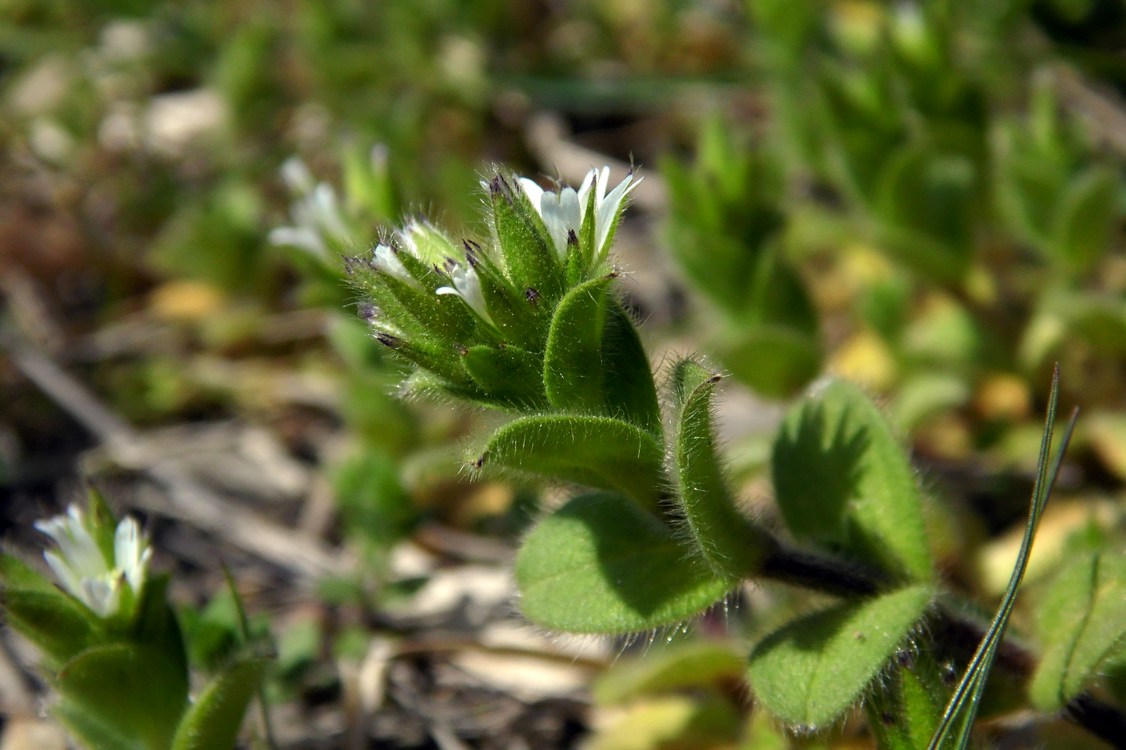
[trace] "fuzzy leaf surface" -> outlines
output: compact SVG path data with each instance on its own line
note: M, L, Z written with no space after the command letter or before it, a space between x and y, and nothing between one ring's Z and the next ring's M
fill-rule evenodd
M246 709L258 690L269 661L264 659L246 659L237 662L226 669L210 684L199 698L191 707L178 728L172 746L172 750L227 750L234 747Z
M748 677L758 699L774 716L790 724L806 728L817 728L831 723L859 700L872 681L920 621L931 600L933 592L929 586L915 585L858 603L840 604L790 622L761 641L752 652Z
M677 501L703 559L722 577L750 577L760 570L764 555L774 548L770 538L738 510L723 473L717 451L712 423L711 400L718 377L691 360L683 360L674 367L673 379L679 410L675 448Z
M647 432L629 423L609 417L561 415L542 415L517 419L494 431L476 464L483 467L489 466L621 493L648 507L655 507L662 484L662 450L660 444Z
M575 498L543 520L527 536L517 558L515 574L520 596L520 608L528 619L540 625L574 633L621 634L674 625L694 616L721 599L737 582L717 577L700 559L690 557L686 548L660 519L621 496L610 493L594 493Z
M601 277L575 287L567 293L556 308L551 324L545 353L543 378L549 403L557 409L590 413L602 413L604 404L603 385L605 370L602 358L603 337L609 303L609 291L610 277Z
M932 564L926 535L920 493L904 452L880 412L857 386L837 379L813 392L787 416L774 445L772 466L776 497L786 524L797 538L822 545L910 580L929 580Z
M1074 561L1061 570L1040 606L1038 629L1045 652L1029 688L1034 705L1045 711L1055 710L1077 695L1098 672L1105 661L1126 649L1126 554L1097 551Z
M187 704L188 686L174 665L170 665L164 654L151 648L134 644L114 644L88 649L69 661L59 673L56 686L61 695L76 706L80 713L96 716L103 723L123 736L139 738L147 748L166 748L170 743L180 717Z

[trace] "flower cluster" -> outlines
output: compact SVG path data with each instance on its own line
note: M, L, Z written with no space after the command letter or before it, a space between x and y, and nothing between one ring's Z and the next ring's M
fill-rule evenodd
M543 402L542 360L555 308L570 290L610 273L609 249L628 195L641 182L631 173L610 190L610 169L591 170L578 189L564 186L548 191L530 179L497 173L482 185L487 190L491 235L487 242L455 241L431 223L413 220L376 245L367 258L350 258L349 271L371 303L369 317L377 339L420 368L413 385L432 386L470 400L497 405L535 405Z
M92 521L77 506L71 505L66 514L35 523L35 528L53 539L58 547L58 552L50 551L44 553L47 562L65 589L100 617L107 618L117 613L121 607L123 590L127 587L134 600L138 597L144 585L151 549L147 546L136 520L130 517L123 520L117 525L112 538L112 549L105 549L98 541L99 534Z

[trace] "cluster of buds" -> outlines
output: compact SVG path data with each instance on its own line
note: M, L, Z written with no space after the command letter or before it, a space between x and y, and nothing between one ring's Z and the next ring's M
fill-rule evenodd
M484 244L465 239L459 243L426 221L412 220L374 248L367 258L350 258L347 268L369 302L363 310L379 341L419 368L409 384L415 389L438 390L471 401L512 408L535 409L554 404L544 383L544 361L552 326L558 323L556 312L567 295L589 282L610 277L609 249L627 197L640 181L630 174L609 191L609 168L590 171L578 190L568 187L547 191L531 180L498 174L482 184L488 194L490 237Z

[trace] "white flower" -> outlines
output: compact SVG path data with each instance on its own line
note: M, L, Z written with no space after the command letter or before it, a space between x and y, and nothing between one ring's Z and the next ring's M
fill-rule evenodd
M624 199L640 182L631 172L607 195L610 168L606 166L599 170L593 169L587 173L578 191L570 187L563 187L558 193L544 190L535 182L527 178L518 179L521 187L544 221L560 258L565 258L569 233L580 233L588 206L591 188L594 188L594 232L595 236L594 265L600 264L609 253L608 238L620 212Z
M381 243L374 248L373 252L372 265L378 270L417 288L418 283L399 259L396 252L389 246Z
M457 295L480 317L488 323L493 324L482 294L480 280L475 270L469 265L450 263L449 268L449 274L453 287L445 286L437 289L436 293L440 295Z
M334 189L326 183L317 183L304 163L295 157L286 161L281 168L282 179L295 197L290 209L292 225L276 228L269 233L270 244L299 247L323 259L328 259L328 241L345 244L349 238L348 223L341 209Z
M113 559L108 559L95 541L88 523L80 509L72 504L66 514L35 523L35 528L52 538L58 546L58 552L45 551L45 559L66 590L81 601L100 617L109 617L119 610L122 584L128 585L135 595L139 594L144 584L151 549L147 546L135 519L127 518L121 521L115 529Z

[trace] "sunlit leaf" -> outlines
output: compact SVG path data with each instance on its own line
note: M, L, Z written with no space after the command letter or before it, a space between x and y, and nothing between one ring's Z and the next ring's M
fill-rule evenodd
M622 497L604 492L577 497L542 520L525 539L517 558L515 571L522 613L534 623L556 629L579 633L627 633L680 624L720 600L737 582L716 577L703 561L690 556L689 550L661 520Z
M861 602L840 604L790 622L767 637L756 646L750 658L749 679L757 698L770 713L787 723L804 728L819 728L831 723L858 701L871 682L897 650L904 647L911 632L917 627L933 597L930 586L916 585Z

